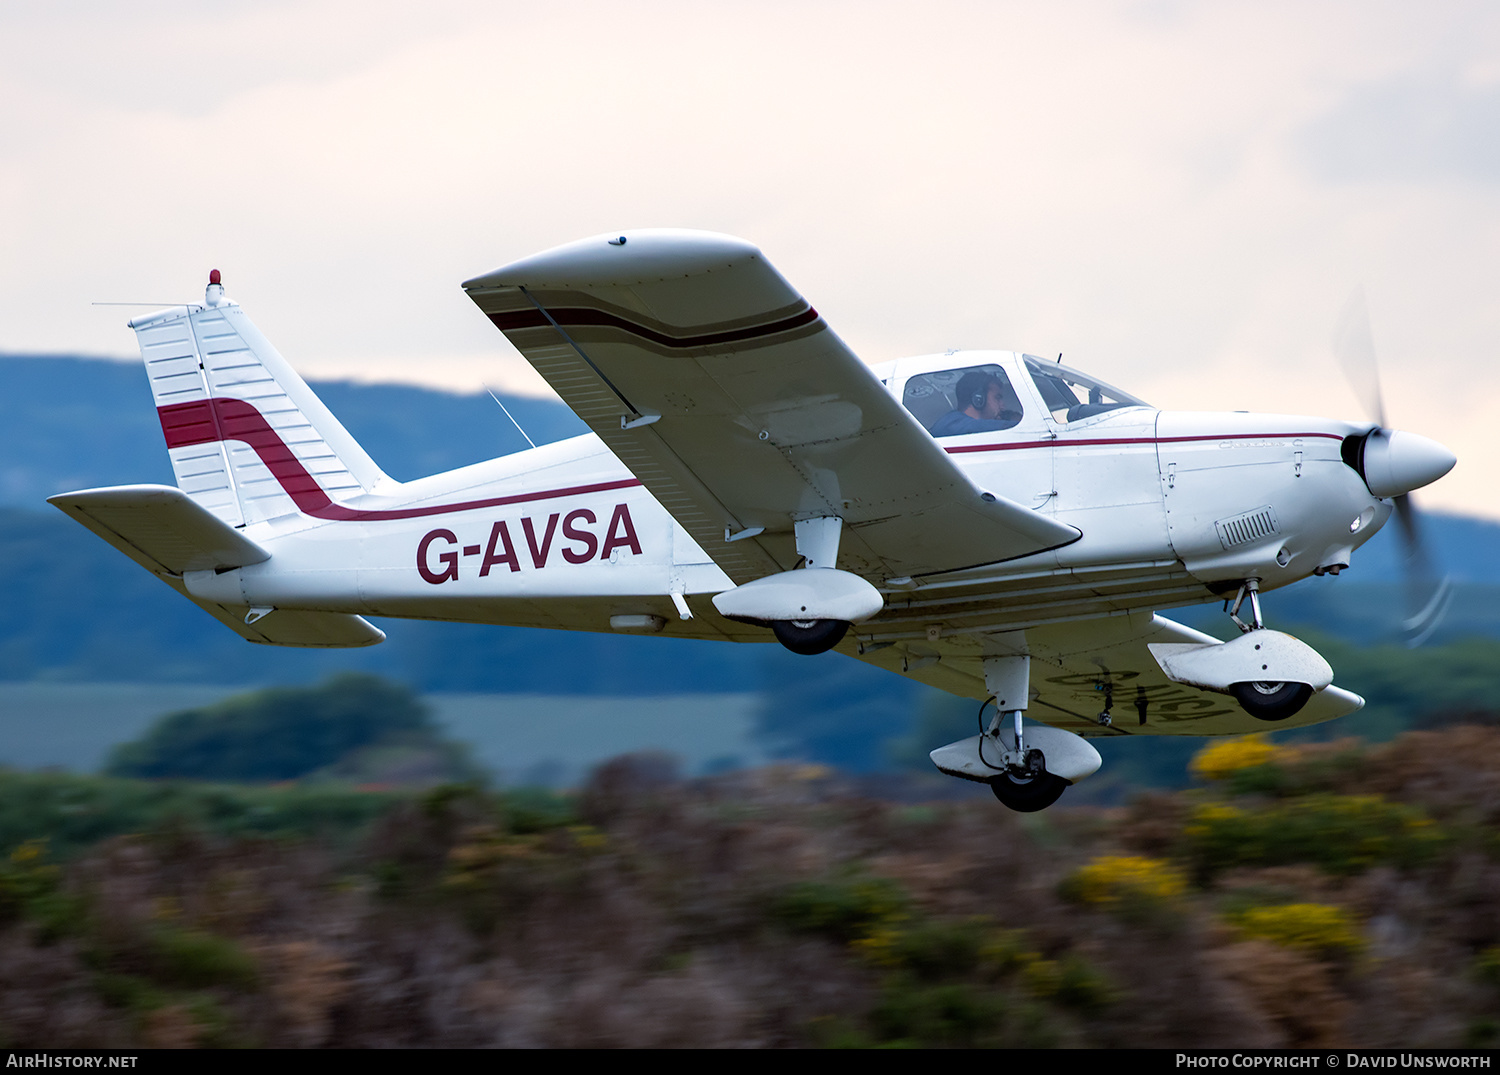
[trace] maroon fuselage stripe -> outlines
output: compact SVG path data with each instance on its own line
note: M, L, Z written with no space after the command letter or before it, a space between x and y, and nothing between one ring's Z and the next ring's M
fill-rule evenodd
M169 449L221 441L238 440L250 446L302 513L316 518L345 521L383 521L415 518L641 486L635 478L455 503L391 510L360 510L333 503L300 461L255 407L244 401L228 397L158 407L158 413Z
M334 503L253 404L234 398L216 398L158 407L158 412L168 449L224 441L240 441L250 446L302 513L316 518L344 521L382 521L408 519L637 487L643 484L634 478L454 503L400 509L378 510L355 509ZM1256 439L1321 438L1343 440L1338 434L1318 432L1201 435L1153 438L1112 438L1036 441L949 446L944 451L955 454L1057 447L1172 443Z
M1162 444L1232 440L1261 440L1311 438L1343 440L1341 435L1322 432L1290 432L1286 433L1216 434L1167 437L1062 439L1020 442L948 446L943 449L950 454L957 454L1015 450L1049 447L1098 446L1141 444Z
M544 313L537 309L512 311L490 314L490 320L503 331L549 326L548 315L561 327L610 327L622 330L667 348L686 349L746 341L795 329L816 321L820 315L811 306L805 311L772 323L745 328L685 337L673 337L605 311L591 308L550 308Z

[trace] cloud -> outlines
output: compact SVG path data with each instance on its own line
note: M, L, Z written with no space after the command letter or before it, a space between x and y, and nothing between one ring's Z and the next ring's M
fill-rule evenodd
M1049 7L1018 3L559 3L261 2L223 8L184 4L7 6L0 21L0 350L126 352L133 346L119 310L90 300L193 300L212 266L284 354L306 372L464 387L538 385L533 374L460 292L458 281L518 257L593 233L638 226L698 227L750 237L869 361L968 345L1055 354L1164 406L1358 414L1329 349L1334 319L1353 285L1367 286L1394 419L1450 442L1463 462L1434 492L1486 512L1500 466L1482 435L1454 419L1500 394L1500 372L1489 358L1500 344L1500 204L1490 147L1465 146L1463 130L1491 119L1496 100L1483 49L1496 18L1482 5L1076 3Z
M1488 185L1500 184L1500 96L1500 83L1488 78L1478 84L1447 68L1400 76L1353 90L1333 111L1308 125L1297 138L1301 157L1319 178L1339 182L1407 182L1453 179Z

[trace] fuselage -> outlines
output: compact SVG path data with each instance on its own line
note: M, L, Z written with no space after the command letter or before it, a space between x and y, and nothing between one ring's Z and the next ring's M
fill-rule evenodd
M915 580L874 580L886 598L885 610L857 628L861 641L892 641L958 631L998 631L1216 599L1253 577L1265 591L1350 563L1352 552L1384 524L1392 509L1346 460L1345 440L1368 432L1370 424L1270 414L1161 411L1073 372L1011 352L962 352L901 360L875 369L889 391L931 428L949 406L955 374L967 370L1002 371L1013 403L1002 428L939 437L939 442L979 487L1078 528L1080 540L1045 553ZM244 532L274 554L267 562L223 572L191 572L183 580L195 597L241 605L587 630L656 630L683 637L767 640L766 630L719 618L708 599L734 585L618 459L591 434L343 500L322 518L299 512L248 524Z

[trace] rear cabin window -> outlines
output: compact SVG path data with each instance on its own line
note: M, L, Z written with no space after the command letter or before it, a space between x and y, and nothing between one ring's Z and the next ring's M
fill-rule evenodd
M912 376L906 381L902 403L934 437L939 437L1008 429L1017 425L1023 418L1022 405L1005 371L998 365L988 364L939 371Z

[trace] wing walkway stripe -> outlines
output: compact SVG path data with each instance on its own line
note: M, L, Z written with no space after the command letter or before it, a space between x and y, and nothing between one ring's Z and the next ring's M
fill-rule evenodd
M815 322L820 316L810 305L805 311L771 323L739 329L682 337L674 337L605 311L591 308L548 308L546 312L561 327L610 327L620 329L662 346L674 349L688 349L749 340L784 332ZM549 321L539 309L492 313L489 318L503 332L528 328L549 327Z

